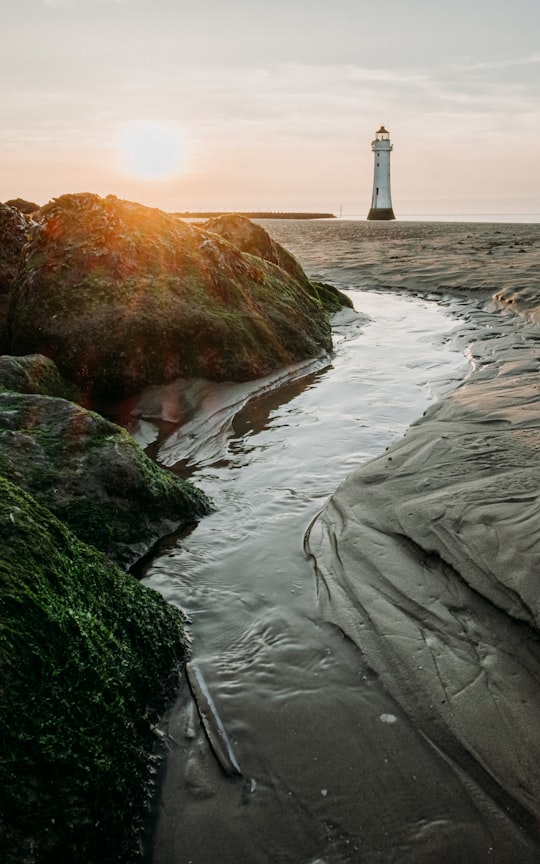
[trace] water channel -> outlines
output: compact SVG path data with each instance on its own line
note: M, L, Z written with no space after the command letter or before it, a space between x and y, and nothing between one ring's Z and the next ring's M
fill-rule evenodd
M185 685L163 726L171 737L148 859L153 864L230 864L243 861L259 864L337 864L363 862L504 861L515 851L514 828L473 783L447 762L420 734L381 685L355 646L320 616L312 564L303 549L303 536L310 522L347 473L388 447L427 406L467 374L467 360L453 335L458 307L384 292L350 290L357 312L343 311L334 320L335 355L310 366L291 370L288 378L247 385L194 384L152 389L143 399L132 432L160 463L191 479L213 498L217 510L184 536L166 542L144 572L144 582L184 610L189 617L194 659L203 673L244 776L234 779L223 774L195 717L190 691Z

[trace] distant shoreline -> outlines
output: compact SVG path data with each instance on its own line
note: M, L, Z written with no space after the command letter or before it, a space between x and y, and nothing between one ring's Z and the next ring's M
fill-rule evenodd
M196 218L209 219L227 215L232 215L243 216L252 219L321 219L336 218L334 214L330 213L290 212L276 212L266 211L254 212L235 211L191 212L176 212L171 214L181 218Z

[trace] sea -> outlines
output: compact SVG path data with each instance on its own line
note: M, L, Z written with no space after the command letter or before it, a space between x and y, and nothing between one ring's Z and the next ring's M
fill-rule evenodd
M530 212L528 213L454 213L439 213L421 214L415 213L409 214L405 213L399 214L397 222L454 222L460 224L480 223L497 224L534 224L540 222L540 212ZM347 221L364 221L366 217L360 213L355 215L337 217Z
M206 682L213 708L243 774L227 777L214 757L186 684L161 724L167 743L145 842L145 859L152 864L392 864L515 862L522 864L540 860L540 852L494 801L488 800L424 736L384 688L359 649L321 615L313 564L304 549L304 533L346 475L396 442L429 405L456 387L472 370L471 341L484 327L486 293L538 266L540 231L537 218L528 222L413 220L378 223L358 219L261 221L270 235L294 254L312 278L337 285L355 305L333 317L333 353L250 384L191 382L189 399L196 407L188 422L175 421L174 401L185 399L186 382L144 393L129 429L158 463L196 484L214 500L216 510L191 529L166 539L143 568L142 581L184 612L192 642L192 656ZM168 404L166 422L158 419L159 407Z

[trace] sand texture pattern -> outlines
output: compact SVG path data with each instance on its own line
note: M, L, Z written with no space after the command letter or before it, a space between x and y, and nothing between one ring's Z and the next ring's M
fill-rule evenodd
M479 307L470 331L472 372L456 390L431 407L403 438L380 457L356 470L339 488L310 529L306 545L315 558L320 599L326 615L354 640L390 691L439 750L535 834L540 805L540 636L540 505L540 400L538 307L540 285L531 280L530 260L523 305L513 288ZM461 251L448 250L450 271L459 269ZM461 283L466 282L467 261L463 258ZM533 270L538 273L538 242Z

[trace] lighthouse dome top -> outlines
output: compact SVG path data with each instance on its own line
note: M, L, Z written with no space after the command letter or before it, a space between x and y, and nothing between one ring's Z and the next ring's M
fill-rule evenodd
M394 148L390 140L390 134L383 124L379 129L378 129L372 142L372 150L377 153L388 152L388 153Z

